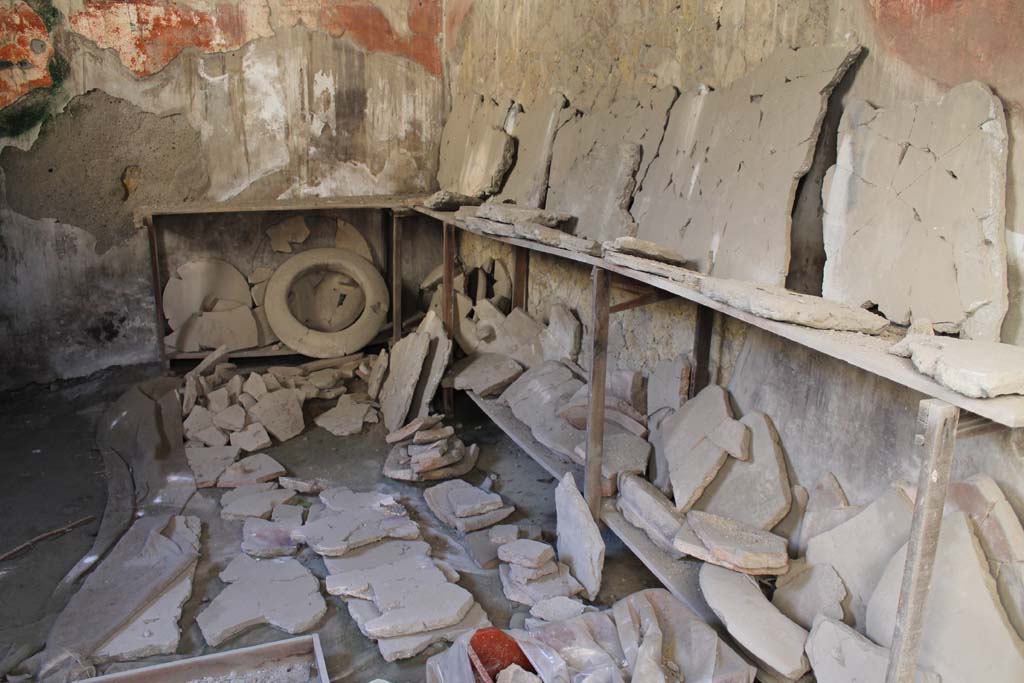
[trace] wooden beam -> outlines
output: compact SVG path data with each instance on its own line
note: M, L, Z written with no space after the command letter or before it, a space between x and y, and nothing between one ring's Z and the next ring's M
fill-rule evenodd
M691 368L688 398L692 398L710 383L710 350L713 333L714 310L701 304L697 304L696 319L693 344L689 357L689 363Z
M391 310L392 328L391 341L392 345L397 344L402 339L402 243L403 239L402 230L402 215L396 211L390 211L391 223L391 238L390 242L391 260Z
M600 520L602 498L601 494L605 415L605 404L610 292L610 279L608 270L595 266L592 270L592 323L593 327L589 384L590 391L589 404L590 411L587 427L587 446L585 462L584 496L595 521Z
M528 291L530 250L522 247L514 246L514 270L513 285L512 308L520 308L524 311L527 311L528 299Z
M617 313L675 298L672 294L659 290L654 290L633 299L614 305L610 307L610 313Z
M455 339L455 324L456 306L454 286L455 269L457 250L455 227L446 223L443 226L443 268L442 291L442 321L446 332L450 338ZM442 398L445 414L449 416L453 415L454 407L454 393L451 387L442 388Z
M952 464L959 413L958 408L938 399L920 401L914 445L921 462L908 549L898 604L896 620L885 683L914 683L925 608L930 584Z

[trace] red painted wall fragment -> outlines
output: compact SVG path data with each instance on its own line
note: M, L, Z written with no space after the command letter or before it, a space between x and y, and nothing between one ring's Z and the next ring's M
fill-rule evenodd
M12 5L0 5L0 108L6 107L32 90L49 86L53 83L47 66L53 50L45 24L35 11L24 2L16 2Z

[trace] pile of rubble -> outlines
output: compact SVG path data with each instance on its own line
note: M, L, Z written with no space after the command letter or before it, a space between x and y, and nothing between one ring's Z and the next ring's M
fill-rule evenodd
M443 416L432 415L424 418L417 418L400 429L387 435L385 440L393 446L386 458L383 468L384 475L394 480L419 482L434 481L463 476L474 468L479 457L479 446L475 444L467 446L460 438L456 437L454 427L443 425Z

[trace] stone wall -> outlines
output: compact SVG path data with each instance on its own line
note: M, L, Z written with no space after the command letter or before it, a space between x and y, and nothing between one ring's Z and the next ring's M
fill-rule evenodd
M1007 238L1010 267L1010 312L1003 326L1003 341L1024 344L1024 74L1018 67L1024 56L1024 7L1014 0L982 0L970 4L939 0L705 0L630 2L607 0L501 3L484 0L448 0L445 9L445 57L452 95L468 90L528 103L556 89L581 111L634 83L691 88L702 82L720 88L743 74L778 47L828 44L854 38L867 49L834 93L813 167L800 187L794 212L792 258L788 288L820 294L824 258L820 196L823 173L835 160L835 136L843 106L854 97L883 107L900 99L936 96L955 83L976 78L990 85L1004 101L1011 141L1007 204ZM733 380L741 410L762 410L788 424L781 430L796 481L809 487L824 470L834 469L856 502L867 501L895 478L917 476L910 438L919 394L841 363L788 344L766 347L771 337L730 319L716 322L712 372L722 384ZM687 352L692 344L693 307L683 302L668 302L611 317L611 365L648 371L656 360ZM1024 513L1024 473L1017 440L1008 429L963 439L957 475L986 470L1002 484L1019 512ZM531 261L529 306L542 319L552 302L562 299L588 318L588 270L539 255ZM462 239L461 255L480 260L492 247L468 236Z
M146 237L132 228L131 211L141 205L206 199L218 201L415 192L433 189L444 98L441 45L441 0L394 0L315 2L307 0L231 0L223 2L152 0L11 0L0 4L0 166L5 184L0 213L0 387L86 374L105 366L154 358L156 345Z

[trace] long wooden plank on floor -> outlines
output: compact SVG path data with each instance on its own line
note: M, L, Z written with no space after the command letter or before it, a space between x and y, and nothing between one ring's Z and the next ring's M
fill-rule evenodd
M1006 396L984 399L970 398L944 387L929 377L917 371L909 360L888 353L888 348L899 339L828 330L820 330L763 318L711 299L683 283L608 262L600 257L520 239L486 235L470 230L454 221L452 212L441 212L418 208L418 212L455 225L461 229L514 246L550 254L592 266L597 266L671 293L725 314L909 388L931 397L943 400L962 409L1011 428L1024 427L1024 396Z

